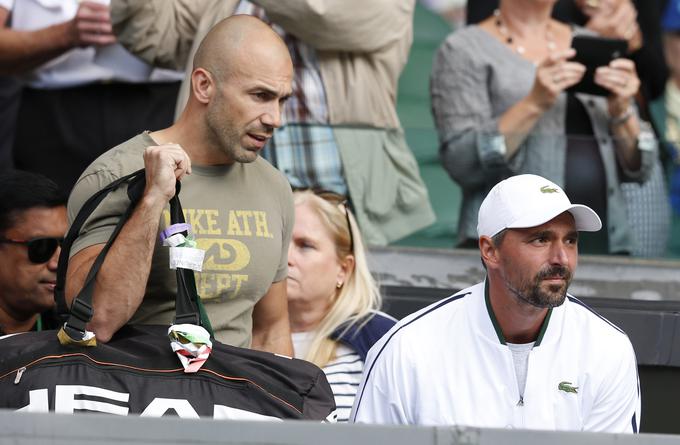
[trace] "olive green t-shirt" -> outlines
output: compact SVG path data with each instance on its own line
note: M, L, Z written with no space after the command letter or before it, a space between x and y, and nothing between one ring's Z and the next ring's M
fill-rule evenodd
M192 165L192 174L183 178L180 197L186 221L191 225L199 248L206 251L202 272L195 273L198 293L204 304L218 340L238 347L249 347L251 342L253 307L273 283L285 279L287 275L287 255L294 217L291 188L284 176L266 161L259 157L253 163L237 163L227 166L204 166ZM75 186L68 203L69 222L73 221L84 202L94 193L112 181L143 167L143 151L148 146L157 145L147 133L143 133L106 152L91 164L81 176ZM157 237L145 298L131 322L150 324L172 324L176 289L175 271L169 268L169 251ZM129 202L125 186L109 195L89 218L72 248L71 255L86 247L106 242ZM169 226L169 205L161 216L160 231Z

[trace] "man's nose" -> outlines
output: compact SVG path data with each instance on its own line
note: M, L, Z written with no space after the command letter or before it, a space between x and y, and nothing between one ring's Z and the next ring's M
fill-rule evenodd
M551 263L560 265L565 266L563 265L568 265L569 261L569 256L567 250L567 246L562 242L555 242L553 246L551 253Z
M263 124L268 127L275 128L279 128L282 123L282 107L278 102L274 102L263 115L261 120Z
M58 267L58 262L61 250L62 249L58 246L55 252L49 260L48 259L47 266L48 270L52 271L56 271Z

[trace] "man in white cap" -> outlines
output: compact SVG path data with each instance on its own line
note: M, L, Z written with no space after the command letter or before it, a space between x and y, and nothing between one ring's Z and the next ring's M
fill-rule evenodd
M640 420L640 400L636 361L632 346L626 334L566 292L577 264L579 231L598 231L601 227L600 219L594 211L584 205L572 204L559 186L539 176L522 174L502 181L490 191L481 206L478 218L479 249L487 274L486 280L400 320L370 351L350 419L356 422L390 424L461 425L480 427L619 432L637 433Z

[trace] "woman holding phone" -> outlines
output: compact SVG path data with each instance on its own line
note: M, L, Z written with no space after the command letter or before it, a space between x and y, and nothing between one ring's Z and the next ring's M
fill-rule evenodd
M567 89L579 83L587 68L573 59L576 55L571 46L572 38L587 31L571 27L550 18L555 0L502 0L494 14L481 22L454 33L440 47L434 61L431 83L432 105L440 140L440 156L445 168L464 191L459 224L459 245L476 245L476 219L481 200L495 183L508 176L525 173L540 174L561 185L572 200L584 203L597 211L607 229L582 238L582 251L590 253L631 253L633 246L619 181L645 181L658 149L647 124L640 121L632 102L640 84L633 61L618 58L595 70L594 82L609 93L606 97L566 93Z

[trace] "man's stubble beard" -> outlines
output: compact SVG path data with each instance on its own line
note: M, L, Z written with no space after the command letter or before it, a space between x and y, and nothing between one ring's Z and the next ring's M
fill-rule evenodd
M506 287L513 295L521 301L529 305L539 308L552 308L557 307L563 304L565 299L568 288L572 278L572 273L567 267L561 266L554 266L542 270L535 276L533 280L523 280L515 287L506 276L502 275ZM564 278L563 284L550 284L545 292L541 287L544 278L558 276Z
M212 145L229 158L229 160L241 163L249 163L254 161L257 156L247 156L250 152L241 146L241 136L236 129L236 126L232 120L226 118L219 112L221 99L217 99L206 112L206 125L209 133L208 137Z

